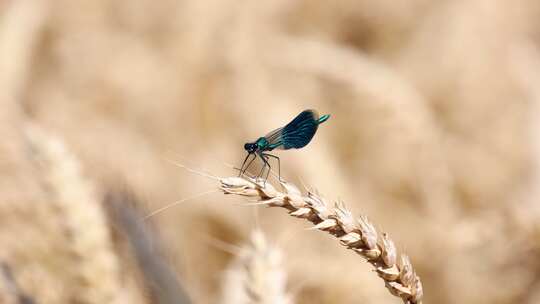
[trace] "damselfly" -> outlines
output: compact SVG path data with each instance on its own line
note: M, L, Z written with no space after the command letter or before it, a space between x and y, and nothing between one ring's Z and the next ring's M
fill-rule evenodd
M266 175L265 182L268 178L271 168L269 161L270 157L276 159L278 163L278 176L281 181L280 168L280 160L277 156L267 153L275 149L285 150L302 148L310 142L318 129L318 125L329 119L330 115L326 114L319 117L318 113L314 110L305 110L297 116L285 126L274 130L253 142L246 143L243 148L249 153L244 160L240 169L239 176L246 172L257 156L260 157L264 164L260 172L256 177L262 177L265 169L268 167L268 171ZM249 156L253 156L248 162Z

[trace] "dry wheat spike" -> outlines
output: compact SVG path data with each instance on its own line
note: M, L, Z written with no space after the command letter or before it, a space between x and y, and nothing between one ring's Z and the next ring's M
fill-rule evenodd
M119 261L114 250L104 211L97 194L95 186L91 181L83 176L81 164L76 156L67 148L62 139L48 133L37 126L28 124L25 130L28 142L45 181L51 192L51 201L58 209L66 228L69 233L70 247L78 267L74 274L75 278L71 283L77 291L76 297L81 303L92 304L110 304L122 302L122 285L120 275Z
M293 295L286 291L287 275L283 267L283 255L281 249L269 242L269 241L261 230L255 229L251 234L249 242L236 251L236 257L226 270L223 282L222 294L222 299L221 303L226 304L294 304Z
M378 234L375 228L364 215L356 220L350 211L341 203L337 203L332 207L318 194L314 192L309 192L305 195L295 186L282 180L281 184L284 190L280 191L268 183L264 184L260 181L246 177L229 177L219 179L221 184L220 189L226 194L232 194L256 198L260 201L256 204L262 204L272 207L281 207L287 209L291 216L307 219L314 224L314 228L328 232L339 239L340 243L364 257L375 269L377 273L384 281L385 285L392 294L402 299L404 303L413 304L421 303L423 295L423 289L420 279L416 274L409 259L406 255L402 255L398 264L398 254L395 246L386 233Z

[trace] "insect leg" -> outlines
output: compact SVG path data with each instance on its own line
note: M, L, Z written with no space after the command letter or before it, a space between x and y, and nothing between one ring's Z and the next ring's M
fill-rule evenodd
M261 170L257 176L257 177L261 177L263 173L265 168L266 168L267 164L267 163L264 158L263 156L259 155L263 161L264 163L262 168L261 169Z
M274 155L265 153L266 154L262 154L268 157L271 157L277 160L278 162L278 174L279 180L281 183L280 167L280 158Z
M251 154L248 154L245 158L239 171L239 176L238 174L239 178L241 176L243 172L244 166L247 160Z
M265 184L267 180L271 171L270 163L268 162L268 158L264 153L263 155L265 160L268 164L268 168L269 166L265 179Z
M255 154L251 153L252 154L248 154L248 156L253 155L253 157L248 163L245 168L242 168L244 169L240 171L240 175L245 173L250 166L253 162L255 160L256 156ZM246 158L247 160L247 157Z
M267 176L265 180L265 184L271 169L271 167L269 163L266 158L264 153L260 152L259 154L258 152L259 157L263 160L264 164L262 169L258 176L258 177L262 177L262 175L264 171L264 170L268 165L268 170Z

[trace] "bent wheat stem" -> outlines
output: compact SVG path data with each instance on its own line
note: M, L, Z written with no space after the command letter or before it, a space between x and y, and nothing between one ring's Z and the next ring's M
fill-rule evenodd
M243 177L229 177L220 179L220 189L226 194L232 194L255 198L259 201L255 204L264 204L270 207L281 207L287 209L291 216L306 219L314 224L313 228L328 232L337 238L342 245L364 257L375 269L377 274L382 278L391 294L401 298L406 304L418 304L422 302L423 292L421 280L414 270L408 256L404 255L398 256L396 248L393 242L386 233L379 234L371 222L364 215L356 219L343 203L336 203L334 207L330 206L318 193L309 192L304 196L296 186L284 181L280 182L284 190L280 191L267 182L264 186L259 180Z

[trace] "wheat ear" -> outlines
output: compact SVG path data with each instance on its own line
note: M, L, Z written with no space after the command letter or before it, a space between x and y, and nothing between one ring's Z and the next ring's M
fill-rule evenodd
M112 240L108 228L106 216L96 192L94 184L83 176L81 165L78 159L67 147L61 139L49 134L35 125L27 125L26 133L29 146L34 153L35 160L40 167L44 180L51 191L51 198L63 218L65 226L70 236L70 248L78 264L72 285L77 291L77 302L88 304L120 303L121 282L119 262L113 248Z
M294 302L292 295L286 291L286 283L287 275L283 267L283 258L282 251L268 241L262 231L258 230L254 230L251 234L250 242L241 248L238 252L236 258L226 270L223 285L223 294L222 303L225 304L293 304Z
M423 295L423 290L420 278L416 274L407 255L401 255L399 263L396 247L386 233L378 234L375 228L365 216L355 219L350 211L341 203L336 203L333 208L317 193L309 192L305 196L295 185L284 182L280 182L284 190L280 191L268 183L264 184L255 179L238 177L220 178L220 189L225 193L257 198L261 204L271 207L281 207L287 209L291 216L306 219L314 224L313 228L328 232L339 239L341 244L361 255L375 268L376 272L383 280L390 293L402 299L404 303L413 304L421 303Z

